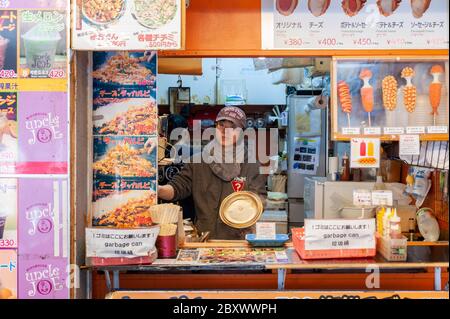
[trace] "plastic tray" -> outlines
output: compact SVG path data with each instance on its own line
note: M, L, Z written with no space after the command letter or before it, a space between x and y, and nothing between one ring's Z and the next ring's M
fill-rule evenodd
M246 234L245 238L252 246L259 247L276 247L283 246L286 241L288 241L289 237L287 234L276 234L276 238L274 239L258 239L256 238L256 234Z

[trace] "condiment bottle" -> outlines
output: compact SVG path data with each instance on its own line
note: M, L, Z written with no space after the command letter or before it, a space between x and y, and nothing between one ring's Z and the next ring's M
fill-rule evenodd
M389 235L391 239L401 239L402 237L401 226L400 221L401 223L401 218L397 215L397 211L394 207L394 215L390 218L389 223Z
M377 233L381 236L383 236L383 219L384 215L386 212L386 208L383 206L379 208L376 214L377 229Z
M409 241L414 241L415 230L416 228L415 218L409 218Z
M357 182L361 181L361 169L357 168L352 168L351 171L352 179L353 181L357 181Z
M367 155L368 156L374 156L374 146L373 142L369 142L367 148L368 148Z
M349 159L346 152L342 158L342 168L343 170L341 175L340 180L345 181L349 181L350 179L350 170Z
M366 144L363 140L360 145L360 156L366 156Z

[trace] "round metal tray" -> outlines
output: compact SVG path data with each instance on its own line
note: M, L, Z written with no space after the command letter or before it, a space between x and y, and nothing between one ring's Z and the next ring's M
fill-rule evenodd
M259 219L263 211L263 205L258 195L254 193L246 191L239 191L241 192L236 192L229 195L222 201L220 208L219 215L222 221L227 225L231 227L240 229L243 228L247 228L255 224Z

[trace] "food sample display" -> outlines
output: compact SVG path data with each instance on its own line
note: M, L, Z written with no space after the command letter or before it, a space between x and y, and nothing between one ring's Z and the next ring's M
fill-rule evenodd
M404 86L403 91L404 105L407 111L411 113L414 112L416 105L417 94L417 90L415 86L413 85L411 81L415 74L414 70L410 67L407 67L403 69L400 76L406 80L406 86Z
M387 17L393 14L394 12L399 6L402 1L403 0L377 0L377 4L380 14L381 14L386 17Z
M445 73L441 65L435 65L430 69L430 73L433 77L433 80L429 88L429 95L430 103L432 110L433 120L435 124L436 120L436 115L438 115L438 110L441 100L442 83L439 81L440 75Z
M349 16L350 17L356 16L362 9L364 6L366 2L366 0L343 0L341 6L342 4L342 9L344 10L345 14Z
M397 103L398 83L394 76L390 75L388 75L382 80L382 84L383 104L384 108L389 111L393 111L396 107Z
M444 56L422 57L390 57L386 56L373 58L351 57L333 57L332 72L332 94L331 98L332 110L332 123L333 139L348 140L353 137L369 135L379 136L382 140L398 140L400 134L420 134L420 140L448 140L449 110L448 87L448 58Z
M308 0L308 8L311 13L316 17L323 16L321 15L325 14L330 5L331 1L332 0Z
M359 75L362 80L363 80L364 84L362 88L361 89L361 95L362 105L364 109L368 114L368 121L370 127L371 125L371 119L370 114L373 110L374 103L373 90L372 86L369 83L369 81L372 77L372 73L371 71L367 69L363 69Z

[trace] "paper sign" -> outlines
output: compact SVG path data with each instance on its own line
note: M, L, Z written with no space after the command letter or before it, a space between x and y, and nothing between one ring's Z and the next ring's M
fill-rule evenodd
M291 171L293 174L312 175L316 175L319 164L321 142L319 137L313 137L309 138L295 137L294 147L294 151L291 156Z
M368 128L364 128L364 134L367 135L381 135L381 128L379 127L370 127Z
M402 135L400 136L399 145L399 152L400 156L405 155L420 155L420 139L419 135Z
M425 132L425 127L421 126L417 127L407 127L406 129L406 133L409 134L424 134Z
M323 220L305 219L305 250L344 249L375 249L376 245L375 236L375 219L341 220L335 220L331 219L327 220Z
M393 135L404 134L404 128L402 127L385 127L384 130L384 134L391 134Z
M148 256L150 252L154 247L160 228L158 225L150 228L130 229L93 228L86 228L86 257L97 257L106 258L121 257L128 258Z
M274 240L276 237L276 223L259 222L257 223L256 224L256 238L259 239L267 239Z
M370 191L366 190L354 190L353 193L353 205L358 206L368 206L372 205L372 196Z
M379 206L383 205L384 206L392 206L393 204L393 195L392 191L388 190L375 190L377 191L372 191L372 205Z
M448 131L448 127L446 126L428 126L427 129L429 134L446 134Z
M351 138L351 149L350 168L378 168L380 164L380 139L372 138Z
M345 128L342 128L342 133L346 135L359 135L360 133L360 128L358 127L349 127Z

